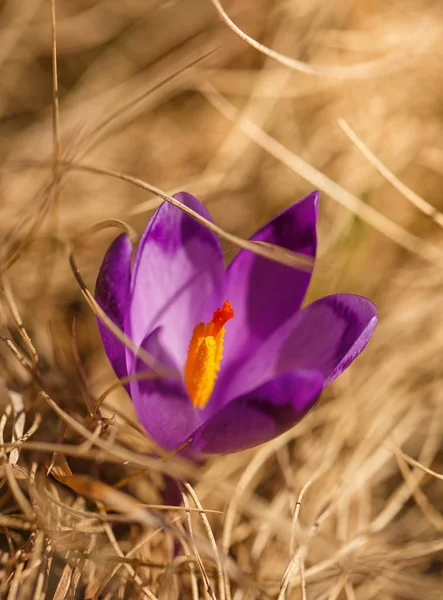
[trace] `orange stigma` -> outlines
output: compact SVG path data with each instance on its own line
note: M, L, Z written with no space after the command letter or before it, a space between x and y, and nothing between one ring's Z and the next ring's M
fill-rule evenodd
M225 329L224 324L234 316L234 312L229 301L225 301L221 309L217 309L208 323L200 323L195 326L189 346L188 355L184 370L185 385L193 406L200 409L205 407L213 391L222 358Z

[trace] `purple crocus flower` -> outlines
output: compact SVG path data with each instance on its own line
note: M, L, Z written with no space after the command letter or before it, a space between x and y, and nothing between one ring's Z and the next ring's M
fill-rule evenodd
M119 236L107 251L97 279L96 300L113 322L131 338L137 348L142 348L167 367L171 377L134 378L126 387L142 425L156 443L168 451L184 446L189 455L234 452L253 447L273 438L294 425L314 406L322 390L341 374L366 346L376 326L378 315L373 304L364 297L347 294L338 294L324 297L301 309L310 279L310 273L271 261L242 249L226 270L220 245L216 235L176 206L164 201L150 220L138 246L131 270L132 244L125 234ZM273 219L253 236L251 240L275 244L291 251L315 258L318 193L314 192ZM118 377L122 378L148 369L140 356L134 356L100 321L99 330L107 355ZM210 214L197 198L182 191L173 197L210 221Z

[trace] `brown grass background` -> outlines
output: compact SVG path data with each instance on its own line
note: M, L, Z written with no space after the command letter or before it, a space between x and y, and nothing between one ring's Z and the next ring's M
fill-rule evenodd
M148 599L430 600L443 598L442 370L443 328L441 197L443 169L442 4L434 0L338 0L230 0L222 8L246 34L280 54L280 62L239 37L222 18L216 0L3 0L0 4L0 264L1 268L0 521L0 597L10 600L47 599ZM321 189L320 246L310 297L342 291L368 295L379 307L380 324L366 352L327 391L315 411L289 433L257 449L213 460L199 467L173 457L152 458L152 446L138 426L128 397L116 382L98 338L95 317L68 262L71 249L85 285L92 291L100 263L121 219L138 238L160 199L142 186L122 180L123 173L170 193L184 189L202 198L222 231L244 238L285 207L317 188ZM186 481L183 503L190 511L163 506L164 472ZM235 254L236 245L223 239L227 262Z

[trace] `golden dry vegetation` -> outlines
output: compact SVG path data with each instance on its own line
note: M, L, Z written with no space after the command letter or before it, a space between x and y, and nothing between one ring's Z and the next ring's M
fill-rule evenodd
M443 87L441 82L443 18L441 3L432 0L244 1L192 0L3 0L0 4L1 349L0 442L0 597L9 600L72 599L363 600L435 600L443 598L443 518L442 277ZM316 188L321 189L320 252L310 296L343 291L368 295L379 307L380 324L366 352L324 395L316 410L291 431L256 450L215 458L200 467L173 456L154 457L152 445L138 425L129 398L116 381L99 340L93 307L88 300L106 247L124 223L137 239L160 199L150 185L168 195L184 188L203 199L219 228L228 262L239 243L277 212ZM181 478L185 484L182 508L163 506L164 473ZM243 40L235 25L250 37Z

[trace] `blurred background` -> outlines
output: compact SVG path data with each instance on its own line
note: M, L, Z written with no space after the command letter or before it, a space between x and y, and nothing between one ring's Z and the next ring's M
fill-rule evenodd
M19 440L19 449L1 447L0 598L159 598L393 600L443 598L443 482L432 472L443 473L441 363L443 341L442 280L443 85L443 6L434 0L372 1L232 0L221 5L215 0L3 0L0 4L0 136L1 392L0 443ZM278 212L315 189L320 189L319 254L309 298L341 291L366 295L378 306L381 322L366 352L325 394L317 409L295 429L260 449L212 460L200 468L174 459L151 462L149 443L138 429L131 404L123 389L115 385L102 401L100 417L90 409L115 380L98 337L94 314L85 300L68 259L71 246L80 273L91 292L105 250L118 231L110 221L123 220L139 237L159 200L156 196L118 176L134 176L171 194L185 189L202 199L220 228L245 239ZM214 510L205 526L199 514L163 509L164 481L161 472L175 467L190 482L204 508ZM236 27L265 47L255 48L232 29ZM187 538L188 551L176 552L179 532ZM222 241L228 263L237 247ZM54 85L54 22L56 35L57 81Z

